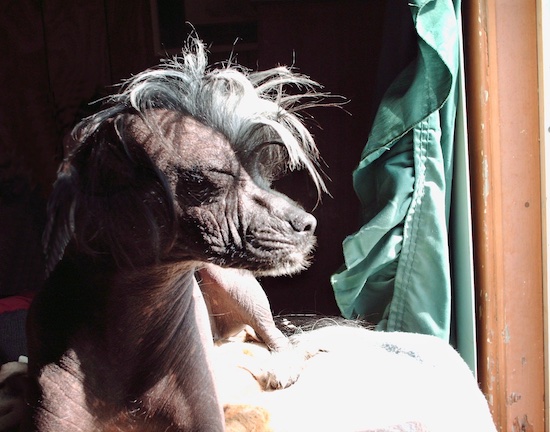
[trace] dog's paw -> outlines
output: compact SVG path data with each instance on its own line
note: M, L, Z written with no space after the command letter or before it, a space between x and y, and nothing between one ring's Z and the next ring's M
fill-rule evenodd
M317 347L309 347L307 349L297 346L292 346L280 351L270 353L270 355L261 362L257 362L251 367L246 367L252 374L264 390L273 390L282 389L290 386L297 381L308 360L312 357L325 351Z

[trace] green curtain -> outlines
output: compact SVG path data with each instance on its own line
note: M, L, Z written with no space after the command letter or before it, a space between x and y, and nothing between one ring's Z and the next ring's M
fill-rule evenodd
M448 237L449 214L451 193L453 144L457 99L457 78L459 67L459 26L460 0L400 0L410 16L414 51L412 58L389 85L380 102L368 140L353 176L354 187L361 204L362 227L343 241L344 265L331 279L338 305L343 315L348 318L360 317L377 323L377 329L388 331L405 331L432 334L447 340L450 334L451 308L451 285Z

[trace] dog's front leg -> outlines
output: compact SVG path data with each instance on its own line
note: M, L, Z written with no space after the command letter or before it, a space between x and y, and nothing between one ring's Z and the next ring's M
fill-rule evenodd
M214 336L217 339L223 339L234 335L243 329L246 324L252 327L260 339L273 351L281 351L289 346L288 340L276 326L271 311L268 299L263 289L251 272L244 270L223 268L210 264L206 264L198 270L201 289L204 295L211 318Z
M260 284L250 272L242 270L223 268L209 264L198 270L201 289L204 295L211 319L211 323L215 337L222 339L236 334L246 325L251 326L256 333L271 350L271 356L259 359L251 358L240 366L252 374L264 389L286 388L297 380L307 360L322 350L305 348L291 344L289 340L275 325L267 297Z

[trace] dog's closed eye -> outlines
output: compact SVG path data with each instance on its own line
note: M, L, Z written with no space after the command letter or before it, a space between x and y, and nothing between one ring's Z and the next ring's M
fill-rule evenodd
M191 170L179 170L176 189L176 193L179 199L189 206L196 206L213 202L218 198L223 191L228 189L235 180L233 173L221 170L212 169L207 171L202 171L198 169Z
M190 171L178 172L178 179L176 189L176 193L178 198L190 206L194 206L213 201L220 194L220 187L200 171L192 170Z

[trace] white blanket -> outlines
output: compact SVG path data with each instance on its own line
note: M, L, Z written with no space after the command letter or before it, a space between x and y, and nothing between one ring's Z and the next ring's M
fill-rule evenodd
M229 343L217 348L215 365L220 385L220 395L225 407L228 428L229 432L244 431L302 432L401 431L459 432L469 431L496 432L487 403L467 365L451 346L434 337L407 333L384 333L344 326L332 326L297 335L297 346L311 352L320 349L324 351L307 360L297 382L284 390L263 392L247 369L254 370L255 359L264 364L270 355L264 347L247 343Z

